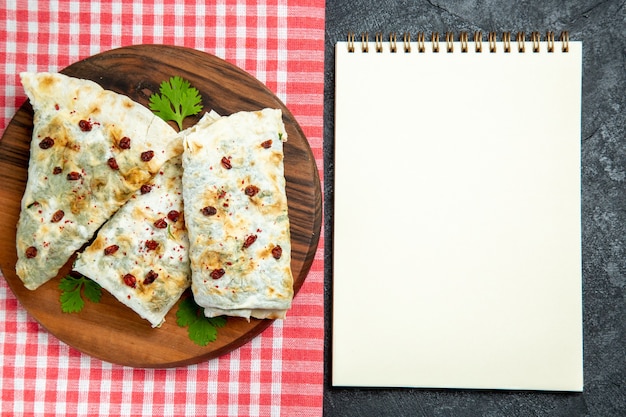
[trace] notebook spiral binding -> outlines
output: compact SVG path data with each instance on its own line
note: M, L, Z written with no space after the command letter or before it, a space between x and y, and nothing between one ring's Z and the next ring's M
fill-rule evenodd
M540 52L541 35L536 31L530 33L531 52ZM512 43L511 32L502 32L501 40L505 54L511 52ZM526 52L526 36L524 32L518 32L514 41L517 45L518 52L522 53ZM488 49L491 54L497 52L497 32L489 32L487 37ZM445 52L454 52L455 38L453 32L445 32ZM468 32L460 32L458 39L460 46L461 52L467 52L470 44ZM474 46L476 52L483 52L483 37L481 31L475 31L473 39ZM555 51L555 37L554 32L548 31L545 38L547 51L551 53ZM436 53L440 52L440 36L438 32L432 32L430 40L432 51ZM568 31L562 31L559 37L561 44L561 52L569 52L569 35ZM418 52L423 53L426 49L426 37L424 32L418 32L416 42ZM369 32L363 32L360 37L361 51L365 53L369 52ZM410 33L406 32L402 36L403 49L405 53L411 52L412 45ZM388 39L390 51L394 53L398 51L398 41L396 33L391 32ZM382 52L384 39L382 32L376 32L374 43L376 52ZM348 32L348 52L354 52L357 41L354 32Z

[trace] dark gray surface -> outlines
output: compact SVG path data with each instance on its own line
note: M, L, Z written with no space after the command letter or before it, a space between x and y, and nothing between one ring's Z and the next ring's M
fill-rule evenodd
M626 416L626 121L626 1L461 1L327 0L326 12L325 139L326 280L325 284L326 332L326 368L324 404L324 416L568 416ZM469 31L471 35L475 30L499 32L510 31L514 37L517 32L569 31L571 40L583 40L582 143L582 203L584 315L584 393L568 393L409 389L369 389L333 388L330 384L331 347L332 235L334 112L334 43L345 39L348 32L418 33ZM363 335L363 343L375 335ZM488 103L482 103L481 108L488 112Z

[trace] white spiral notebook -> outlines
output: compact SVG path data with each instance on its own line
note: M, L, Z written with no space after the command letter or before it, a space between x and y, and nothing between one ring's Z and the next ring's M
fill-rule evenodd
M557 41L551 32L511 38L510 33L469 38L465 33L414 37L349 36L348 41L336 43L332 352L332 383L336 386L413 387L566 391L583 390L581 231L581 41L570 41L565 32Z

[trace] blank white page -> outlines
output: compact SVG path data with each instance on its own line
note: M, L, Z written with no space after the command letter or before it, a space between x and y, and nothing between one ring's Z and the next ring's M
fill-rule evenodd
M555 42L555 51L548 54L546 42L540 43L540 52L518 52L514 41L511 53L504 53L499 41L496 53L474 51L472 42L463 54L457 41L452 52L433 52L428 42L422 54L413 43L411 52L390 52L386 41L378 54L371 42L369 52L363 53L359 41L351 54L345 41L336 44L334 224L333 251L332 381L335 386L418 387L581 391L583 386L582 327L580 135L582 43L569 41L569 52L561 52L561 42Z

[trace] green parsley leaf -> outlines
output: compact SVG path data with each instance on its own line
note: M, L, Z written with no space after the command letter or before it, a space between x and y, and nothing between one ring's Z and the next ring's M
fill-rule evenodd
M188 327L188 335L191 340L198 345L205 346L209 343L215 341L217 337L217 329L225 326L226 322L226 318L221 316L220 317L208 318L204 316L202 307L198 306L195 302L192 297L188 297L179 302L179 307L176 314L178 327Z
M197 89L191 86L188 81L178 76L174 76L160 84L160 94L155 93L150 96L149 108L158 116L167 121L171 120L176 122L181 131L183 128L183 121L185 117L197 114L202 110L202 100Z
M176 314L178 327L182 327L189 326L198 319L198 315L199 307L191 297L188 297L180 302L179 307Z
M189 337L198 345L205 346L209 343L215 341L217 337L217 328L212 325L209 321L205 320L197 320L188 326L188 331Z
M62 292L60 296L61 307L63 312L67 313L80 312L84 306L84 302L81 297L80 292L82 284L75 278L68 276L61 280L59 287Z
M99 303L102 295L102 293L100 285L94 281L90 280L86 280L84 284L84 294L87 299L94 303Z
M60 280L59 287L61 291L60 300L62 311L65 313L73 313L81 311L85 304L80 291L83 290L86 298L95 303L99 302L102 294L100 285L94 281L84 277L74 277L69 275Z

